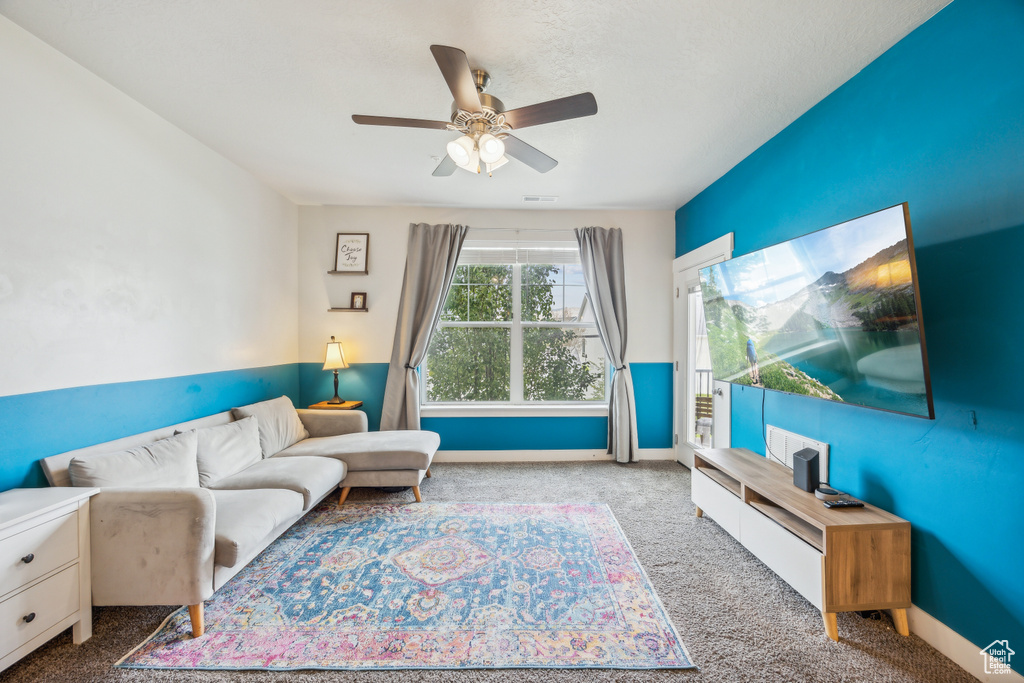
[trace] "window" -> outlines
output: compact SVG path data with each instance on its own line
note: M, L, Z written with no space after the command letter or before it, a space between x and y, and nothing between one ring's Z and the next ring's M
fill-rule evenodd
M479 402L514 405L548 403L599 402L605 399L608 369L585 288L575 243L551 243L529 246L483 241L464 244L457 270L423 367L423 400L427 403Z

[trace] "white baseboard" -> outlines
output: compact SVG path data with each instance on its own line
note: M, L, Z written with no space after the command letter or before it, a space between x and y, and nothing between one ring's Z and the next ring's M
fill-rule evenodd
M441 463L448 462L489 463L498 462L567 462L590 461L612 461L613 457L602 449L562 449L560 450L468 450L462 451L438 450L433 461ZM674 460L674 453L672 448L653 449L639 449L639 460Z
M946 625L913 604L907 611L909 627L912 632L979 680L988 683L1024 683L1024 677L1016 671L1019 667L1012 659L1011 664L1015 671L1008 674L985 674L984 659L980 652L980 648L951 629Z
M643 448L639 450L639 460L665 460L674 461L676 458L674 448Z
M570 461L612 461L612 456L603 450L575 449L559 450L438 450L432 462L456 462L479 463L514 462L547 462Z

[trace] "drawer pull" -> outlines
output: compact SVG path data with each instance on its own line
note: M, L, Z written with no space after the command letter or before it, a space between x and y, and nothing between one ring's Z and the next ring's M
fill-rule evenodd
M30 623L31 622L35 619L37 613L33 612L24 616L23 619L26 623Z
M32 562L35 559L34 554L31 553L25 556L26 557L21 558L23 562L27 564Z

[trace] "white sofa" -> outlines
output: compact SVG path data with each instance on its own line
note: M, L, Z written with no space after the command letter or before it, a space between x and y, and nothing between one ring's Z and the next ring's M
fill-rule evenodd
M343 483L342 502L352 486L411 486L420 501L419 482L429 474L429 466L440 441L436 433L419 431L367 432L366 414L356 411L295 410L287 396L43 459L42 467L52 486L98 486L102 489L91 501L92 563L92 600L94 605L189 605L194 637L203 635L203 602L310 509Z

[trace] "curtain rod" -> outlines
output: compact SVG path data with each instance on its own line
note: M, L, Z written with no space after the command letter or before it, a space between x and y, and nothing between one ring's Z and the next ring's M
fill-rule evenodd
M512 228L482 228L470 227L469 230L474 231L511 232L520 233L520 232L529 233L571 233L575 230L573 228L563 229L534 229Z

